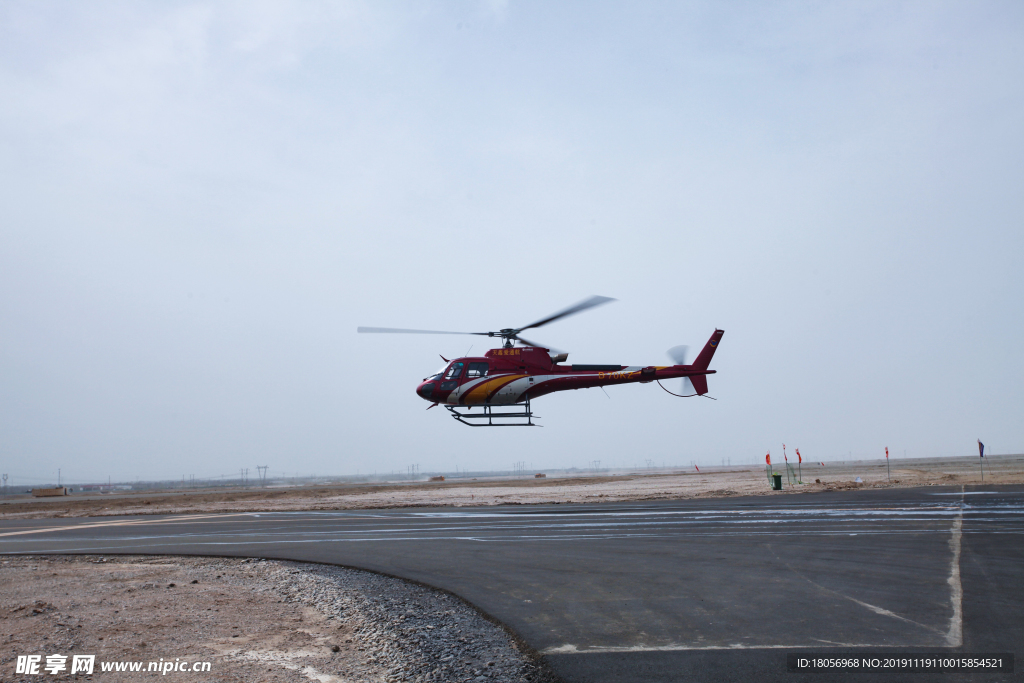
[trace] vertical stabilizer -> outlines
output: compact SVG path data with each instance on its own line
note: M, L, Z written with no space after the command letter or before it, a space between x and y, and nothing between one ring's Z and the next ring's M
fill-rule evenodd
M693 363L692 368L700 370L704 370L708 369L713 356L725 331L716 329L715 331ZM706 393L706 388L704 392L697 393Z

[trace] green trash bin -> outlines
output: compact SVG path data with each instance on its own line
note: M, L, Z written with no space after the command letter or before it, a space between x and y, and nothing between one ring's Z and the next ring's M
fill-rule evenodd
M773 484L772 488L775 490L782 490L782 474L774 474L772 478L773 480Z

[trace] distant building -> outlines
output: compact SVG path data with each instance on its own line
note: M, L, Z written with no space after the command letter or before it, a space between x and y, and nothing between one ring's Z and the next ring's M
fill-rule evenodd
M69 491L68 487L58 487L54 488L46 488L32 489L32 495L35 497L41 497L64 496L68 495Z

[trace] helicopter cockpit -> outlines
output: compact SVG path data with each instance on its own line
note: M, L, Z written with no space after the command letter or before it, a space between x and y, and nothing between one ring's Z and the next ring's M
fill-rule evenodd
M442 366L440 369L424 378L423 381L436 381L442 379L448 366Z
M488 362L473 362L465 363L461 361L455 361L441 368L424 379L425 382L442 380L449 381L456 381L462 379L472 379L485 377L489 374L490 367Z

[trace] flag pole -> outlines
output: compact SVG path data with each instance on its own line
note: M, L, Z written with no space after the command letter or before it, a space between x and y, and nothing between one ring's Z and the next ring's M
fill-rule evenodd
M788 458L786 455L786 449L785 444L783 444L784 456L784 460L786 471L787 485L791 487L792 485L790 474L790 468L788 464Z
M981 471L981 478L982 484L984 481L984 470L983 465L984 459L983 461L984 455L984 445L979 438L978 442Z
M891 474L889 464L889 455L888 446L885 449L886 456L887 472L887 478L889 483L891 484Z

